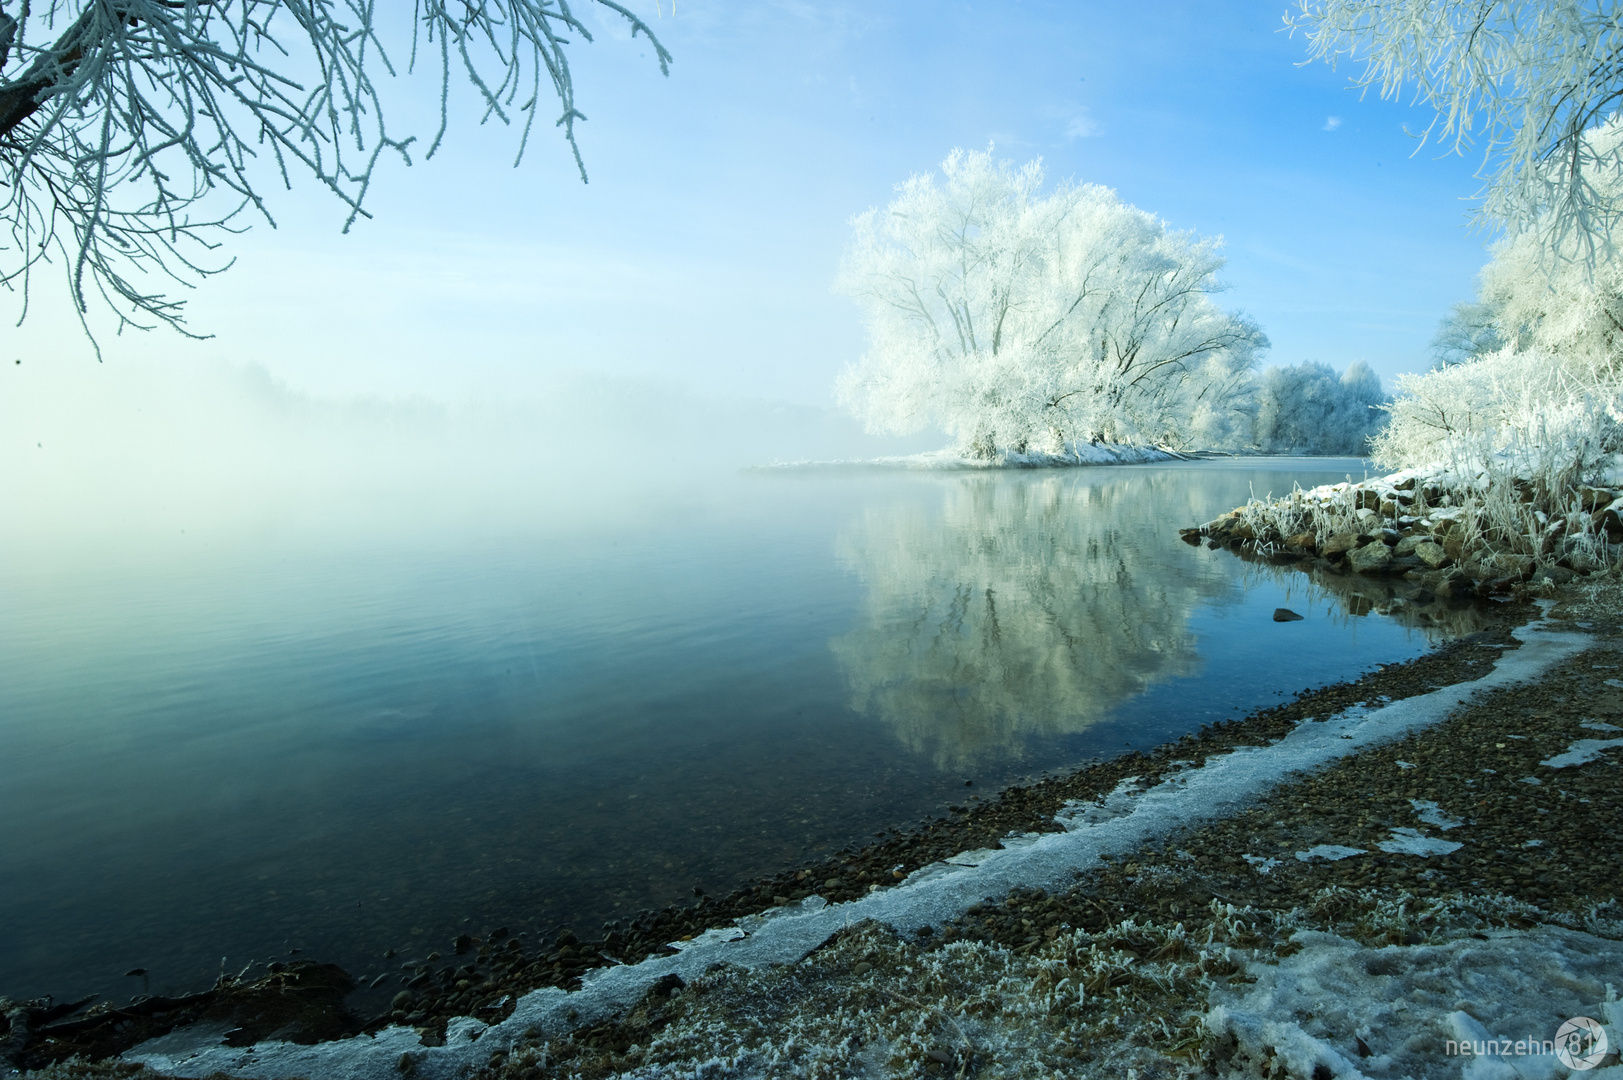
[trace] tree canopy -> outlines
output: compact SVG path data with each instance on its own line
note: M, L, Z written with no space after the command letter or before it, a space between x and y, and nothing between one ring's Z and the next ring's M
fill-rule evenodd
M1182 445L1228 441L1265 336L1249 318L1218 309L1211 296L1221 290L1218 240L1178 231L1099 186L1063 184L1044 196L1039 162L1017 169L985 152L954 151L941 166L941 183L929 174L903 182L889 207L859 215L839 283L863 308L869 331L870 351L839 380L838 396L874 429L904 432L939 424L978 457L1037 448L1057 452L1070 442L1094 440Z
M1623 12L1613 0L1301 0L1298 11L1285 17L1286 27L1305 32L1311 57L1332 62L1344 57L1364 66L1354 83L1394 98L1412 86L1416 100L1433 107L1436 115L1420 134L1422 142L1436 141L1456 152L1481 152L1481 220L1515 231L1535 230L1543 235L1547 253L1560 250L1590 266L1610 247L1623 210L1615 180L1623 170L1623 152L1616 139L1592 137L1612 124L1623 98Z
M517 126L520 159L537 118L556 120L586 180L573 125L584 117L576 106L566 46L592 33L566 0L489 0L475 5L425 0L380 11L368 0L0 0L0 190L10 241L0 240L0 282L26 299L33 275L45 263L58 262L82 319L96 297L116 314L119 327L167 324L184 333L182 303L163 290L192 284L229 264L211 262L219 233L236 230L245 208L274 221L261 189L268 178L287 183L298 172L313 178L349 208L346 229L360 216L380 158L392 154L409 163L417 138L388 122L379 78L437 67L442 107L424 156L432 156L446 133L452 84L465 80L489 117ZM651 42L662 72L671 58L643 21L613 0L584 0L606 9Z

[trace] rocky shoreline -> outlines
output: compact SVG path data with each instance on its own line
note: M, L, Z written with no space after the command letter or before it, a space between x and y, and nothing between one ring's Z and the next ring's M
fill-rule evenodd
M1179 530L1184 541L1322 574L1352 574L1401 582L1408 600L1421 607L1448 599L1505 595L1521 588L1559 586L1579 577L1623 567L1623 490L1586 485L1554 491L1524 480L1513 484L1514 498L1487 514L1486 493L1439 470L1413 470L1355 483L1347 482L1237 508L1201 526Z
M449 1022L462 1015L498 1023L525 992L549 985L573 990L591 970L669 954L703 932L816 895L836 904L894 884L920 869L968 850L998 847L1007 836L1060 831L1056 816L1067 806L1104 800L1129 776L1143 790L1214 756L1275 741L1304 721L1363 703L1390 702L1477 677L1517 643L1510 631L1538 613L1530 603L1502 604L1488 626L1405 664L1390 665L1354 682L1327 687L1237 721L1214 726L1147 753L1136 752L982 799L970 790L949 817L890 833L875 843L768 877L727 897L705 898L609 926L591 941L566 932L541 943L496 928L450 941L422 956L402 955L391 1009L365 1022L342 1008L350 977L332 967L303 961L229 976L201 995L67 1010L50 1002L8 1003L0 1051L25 1068L78 1069L189 1025L222 1024L232 1046L269 1038L312 1043L398 1024L414 1027L425 1047L444 1043ZM1431 769L1442 754L1432 742L1359 755L1324 776L1282 786L1262 807L1089 873L1063 895L1015 894L941 926L931 939L895 942L884 948L929 952L956 941L1029 954L1051 945L1064 932L1100 935L1123 919L1207 925L1213 902L1281 913L1299 908L1325 889L1397 894L1428 902L1481 893L1502 896L1558 917L1612 900L1620 851L1603 851L1598 873L1529 871L1570 863L1579 824L1565 817L1532 855L1511 847L1503 866L1478 852L1450 870L1441 859L1425 869L1443 871L1417 879L1413 860L1396 855L1310 863L1265 853L1334 832L1343 846L1372 845L1418 802L1447 807L1480 781L1466 769ZM653 1007L583 1030L552 1050L554 1065L538 1071L533 1058L491 1063L503 1076L554 1076L567 1060L582 1075L609 1075L630 1066L629 1047L648 1045L650 1016L675 1023L665 998L682 987L677 979ZM1569 737L1573 714L1600 700L1623 714L1623 691L1592 687L1577 666L1573 691L1542 706L1547 733L1494 744L1494 763L1550 751L1545 742ZM1485 719L1455 722L1415 740L1489 739L1505 713L1557 695L1534 686L1526 703L1483 707ZM1616 782L1566 806L1617 816ZM1618 631L1590 613L1598 649ZM1511 788L1492 797L1512 809L1525 792ZM862 946L875 954L884 931L868 929ZM1497 828L1508 833L1528 826L1512 812ZM1071 1062L1098 1054L1073 1040ZM1537 773L1537 764L1517 759L1513 768ZM1581 775L1612 779L1598 768Z

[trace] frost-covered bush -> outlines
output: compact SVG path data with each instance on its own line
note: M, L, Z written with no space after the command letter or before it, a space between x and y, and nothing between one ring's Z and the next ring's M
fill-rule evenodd
M1390 399L1382 387L1380 380L1365 361L1356 361L1339 375L1327 364L1310 361L1295 365L1269 367L1258 379L1255 443L1261 449L1289 453L1362 455L1368 451L1369 440L1386 422L1384 407Z
M1218 240L1176 231L1100 186L1064 184L1043 196L1041 167L1035 161L1018 170L986 153L954 151L935 175L916 176L902 184L890 206L858 216L838 287L858 299L868 323L869 351L838 380L838 398L873 430L904 433L938 424L974 456L990 458L1008 450L1062 452L1067 444L1090 441L1172 445L1243 441L1248 423L1250 370L1267 341L1254 322L1216 307L1211 295L1220 290Z
M1540 350L1517 351L1508 348L1477 360L1424 373L1399 377L1399 396L1390 407L1391 422L1374 441L1376 461L1385 468L1407 468L1441 464L1474 471L1509 470L1528 477L1543 477L1556 484L1591 479L1622 448L1617 381L1598 379L1582 365Z

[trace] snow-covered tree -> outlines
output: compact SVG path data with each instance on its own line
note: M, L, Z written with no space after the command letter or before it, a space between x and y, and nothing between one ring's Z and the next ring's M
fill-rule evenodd
M1390 400L1373 370L1362 360L1353 362L1340 376L1331 365L1311 361L1289 366L1272 366L1263 371L1258 381L1255 441L1263 449L1287 453L1361 455L1367 452L1370 439L1386 421L1384 407Z
M260 187L305 172L347 205L350 222L366 213L363 203L380 157L387 153L407 159L414 139L387 123L379 76L437 66L442 108L425 156L432 156L445 133L451 84L465 78L488 118L519 124L518 152L521 157L533 124L556 99L557 120L585 179L573 127L579 118L565 45L592 34L566 0L489 0L471 5L428 0L381 6L368 0L0 0L0 215L10 227L9 244L0 238L0 283L26 297L32 274L43 263L58 259L81 317L98 295L125 326L182 325L182 304L159 291L165 277L185 286L223 267L206 265L219 232L240 228L232 220L248 206L270 219ZM588 0L649 39L662 71L671 59L640 18L613 0ZM386 38L408 54L391 55Z
M869 351L837 383L839 398L874 430L903 433L938 424L977 457L1030 449L1061 451L1066 444L1091 440L1181 445L1230 438L1244 411L1250 371L1267 339L1250 319L1219 310L1211 295L1220 290L1218 240L1176 231L1100 186L1063 184L1044 196L1039 162L1017 169L985 152L953 151L935 175L916 176L901 185L892 204L859 216L838 285L862 305L869 334Z
M1493 259L1480 274L1479 300L1496 311L1499 334L1513 349L1534 350L1557 358L1581 376L1611 383L1623 375L1623 270L1614 257L1601 260L1592 267L1578 258L1579 240L1569 237L1556 250L1564 257L1551 261L1547 247L1537 232L1525 232L1496 246Z
M1623 210L1613 179L1623 170L1623 151L1616 141L1589 137L1612 122L1623 94L1623 14L1616 0L1299 0L1299 12L1285 16L1288 28L1305 31L1311 56L1331 62L1343 56L1364 65L1356 85L1378 88L1383 97L1396 97L1412 85L1416 100L1434 107L1435 117L1422 134L1459 152L1480 151L1484 219L1515 231L1537 227L1548 244L1574 240L1573 254L1591 263L1609 248Z
M1432 346L1440 367L1479 360L1508 350L1511 355L1535 352L1564 366L1583 381L1611 382L1623 377L1623 269L1614 255L1590 263L1583 255L1584 240L1572 235L1559 239L1552 252L1550 231L1535 227L1515 234L1494 245L1492 261L1480 271L1476 301L1457 304L1441 325ZM1609 128L1591 135L1602 146L1623 141L1623 129ZM1623 198L1622 175L1605 179L1602 188Z
M1468 301L1455 304L1441 321L1430 345L1435 367L1444 367L1466 362L1499 350L1507 343L1501 328L1502 312L1495 304Z
M1386 466L1407 467L1443 462L1504 477L1514 473L1538 478L1553 490L1574 477L1586 477L1609 455L1623 449L1623 274L1614 256L1587 263L1578 236L1561 239L1552 262L1548 231L1534 228L1500 242L1479 278L1477 308L1491 316L1491 330L1504 345L1422 375L1401 376L1389 426L1375 440L1376 457Z

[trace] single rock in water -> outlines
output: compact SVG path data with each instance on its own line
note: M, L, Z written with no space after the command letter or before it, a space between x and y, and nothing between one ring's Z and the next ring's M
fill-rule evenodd
M870 962L863 961L854 966L853 970L854 974L859 976L864 975L873 970L873 966Z
M824 888L831 890L839 889L842 885L841 879L831 877L823 883Z
M1276 608L1272 617L1274 622L1281 622L1302 621L1305 617L1287 608Z
M411 1005L414 1000L414 996L410 990L402 990L393 997L392 1002L392 1008L396 1010L402 1010Z

